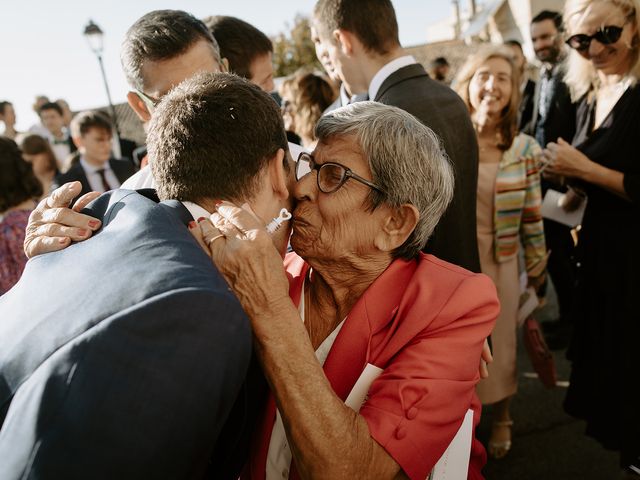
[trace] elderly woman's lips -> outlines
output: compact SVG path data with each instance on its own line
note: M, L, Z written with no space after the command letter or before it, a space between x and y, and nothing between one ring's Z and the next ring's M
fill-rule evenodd
M294 215L296 214L294 212L292 223L293 221L293 225L302 226L309 225L309 221L308 223L305 219L298 215Z

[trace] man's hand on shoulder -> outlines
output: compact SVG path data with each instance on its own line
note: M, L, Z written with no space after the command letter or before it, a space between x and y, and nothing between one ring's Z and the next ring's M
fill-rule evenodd
M101 194L97 192L90 192L79 198L71 208L70 203L81 191L81 183L76 181L64 184L52 192L50 196L42 200L30 215L25 235L24 250L28 258L43 254L61 250L70 245L71 241L81 241L90 237L94 231L100 228L101 222L93 217L79 213L85 206Z

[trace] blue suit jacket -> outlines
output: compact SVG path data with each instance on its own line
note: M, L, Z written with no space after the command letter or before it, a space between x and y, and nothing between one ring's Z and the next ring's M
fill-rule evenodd
M180 202L157 203L134 191L116 190L103 195L89 206L89 213L103 221L103 228L90 240L72 245L65 250L31 259L17 285L0 299L0 479L82 479L202 478L206 470L216 471L210 463L217 438L243 383L252 353L249 321L219 273L188 232L186 224L192 218Z

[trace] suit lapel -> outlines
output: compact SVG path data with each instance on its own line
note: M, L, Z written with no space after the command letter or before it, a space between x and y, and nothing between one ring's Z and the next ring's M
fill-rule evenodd
M379 101L382 96L391 88L397 84L408 79L425 76L428 77L428 75L421 64L415 63L401 68L387 77L383 82L378 90L378 91L374 100Z
M405 292L404 287L408 284L416 269L418 262L412 261L395 260L373 283L356 303L347 318L333 345L324 365L324 372L337 395L344 401L347 397L367 363L374 363L379 349L372 338L382 331L394 318L401 300Z
M113 159L110 159L109 162L111 168L115 174L120 184L124 183L129 177L133 172L133 168L128 166L126 160L117 161Z
M77 164L78 170L78 181L80 181L82 186L82 191L83 193L90 192L93 190L89 182L84 169L80 163Z

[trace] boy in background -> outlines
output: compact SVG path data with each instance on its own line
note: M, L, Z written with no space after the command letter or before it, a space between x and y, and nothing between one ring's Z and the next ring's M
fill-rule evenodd
M71 135L78 151L72 159L71 166L67 172L58 176L55 183L59 185L72 181L80 181L82 185L81 195L93 191L104 192L118 188L128 178L134 173L133 165L127 161L111 158L112 125L109 118L100 111L93 110L79 113L71 122Z

